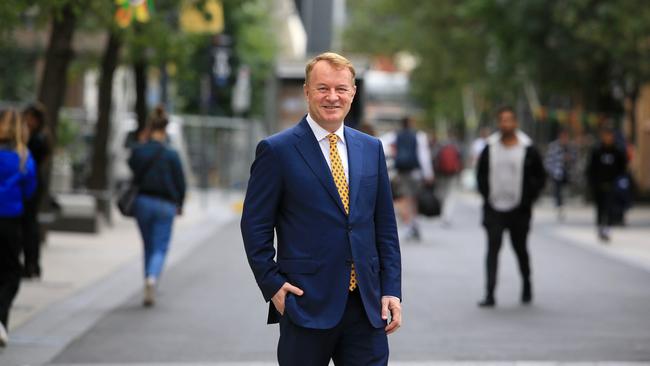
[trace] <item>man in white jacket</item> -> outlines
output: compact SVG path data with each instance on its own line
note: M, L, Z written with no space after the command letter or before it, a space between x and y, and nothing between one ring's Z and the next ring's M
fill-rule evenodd
M518 129L518 122L512 107L501 107L497 114L499 131L488 138L487 144L480 156L477 171L477 178L479 190L484 199L483 222L488 237L488 247L486 259L486 296L478 305L482 307L494 307L496 303L494 294L497 280L498 256L502 242L503 234L507 229L516 255L522 279L522 287L521 300L523 304L529 304L533 298L531 279L531 274L527 243L533 204L543 189L546 175L541 157L528 136Z

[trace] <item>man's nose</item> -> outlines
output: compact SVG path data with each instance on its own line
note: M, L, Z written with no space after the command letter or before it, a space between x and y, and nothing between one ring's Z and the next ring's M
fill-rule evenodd
M337 94L335 89L332 88L327 91L326 98L329 100L337 100L338 98L338 94Z

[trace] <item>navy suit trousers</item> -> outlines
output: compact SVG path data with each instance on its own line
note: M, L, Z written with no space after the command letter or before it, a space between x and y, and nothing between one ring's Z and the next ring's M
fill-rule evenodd
M327 366L332 359L337 366L387 366L389 353L387 337L384 328L376 328L371 325L364 309L358 289L349 294L343 317L337 326L331 329L313 329L301 327L294 324L286 314L280 319L280 337L278 345L278 361L280 366Z

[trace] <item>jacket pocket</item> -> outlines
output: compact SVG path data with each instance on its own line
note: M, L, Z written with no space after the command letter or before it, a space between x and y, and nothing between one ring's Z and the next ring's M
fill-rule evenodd
M309 259L279 259L278 264L280 268L280 272L284 273L301 274L311 274L317 272L318 268L320 267L320 263L315 260Z

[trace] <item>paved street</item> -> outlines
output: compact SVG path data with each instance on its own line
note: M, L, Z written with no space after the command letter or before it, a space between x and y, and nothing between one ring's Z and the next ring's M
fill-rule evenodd
M650 271L569 242L558 234L558 228L550 216L538 216L530 244L532 254L536 300L533 306L525 307L518 303L520 285L511 248L505 244L501 257L500 282L497 295L498 307L492 310L479 309L475 304L482 294L484 235L479 226L478 201L466 195L457 207L453 226L445 227L435 220L425 222L423 243L402 243L405 323L400 332L390 338L392 365L424 365L431 361L549 361L553 362L650 361ZM138 284L130 277L121 277L132 289L126 300L118 303L50 362L57 365L125 364L197 364L273 365L278 327L265 325L266 305L255 285L244 256L237 220L224 226L213 228L192 251L171 266L164 277L158 306L150 310L142 309ZM184 246L179 238L174 246ZM631 222L630 226L648 224Z

